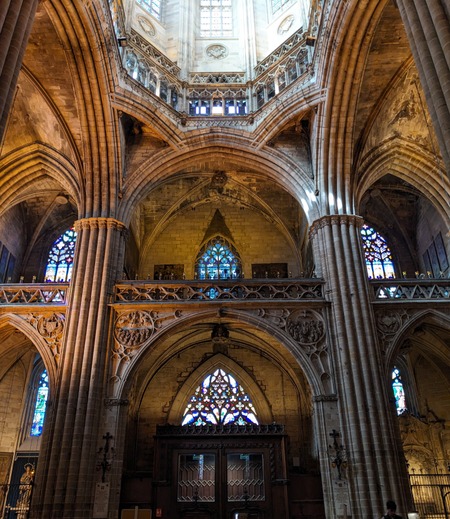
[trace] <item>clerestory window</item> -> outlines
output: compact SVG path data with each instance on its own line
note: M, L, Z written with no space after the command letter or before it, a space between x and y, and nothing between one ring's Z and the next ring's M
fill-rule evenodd
M233 34L232 11L232 0L200 0L200 37L231 37Z
M142 6L146 11L156 19L160 21L161 19L161 1L159 0L136 0L138 4Z
M391 250L388 246L385 239L374 229L368 225L364 224L361 230L361 235L362 239L366 266L369 279L386 279L395 278L395 273Z
M205 378L189 401L183 415L182 425L192 424L193 425L208 425L206 424L224 425L230 423L236 423L240 425L250 424L254 424L258 425L257 413L250 398L243 388L232 375L219 368Z
M205 244L200 251L197 257L195 267L195 271L197 278L203 280L214 279L223 280L240 278L242 273L241 262L239 255L235 248L225 239L219 236L217 236Z
M49 254L47 264L45 275L45 280L52 282L66 282L71 280L77 233L73 228L68 230L55 241Z

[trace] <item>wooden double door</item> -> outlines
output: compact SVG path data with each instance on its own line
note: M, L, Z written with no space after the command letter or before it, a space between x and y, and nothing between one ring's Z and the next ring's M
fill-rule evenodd
M197 427L196 434L182 434L187 429L170 427L166 430L160 429L156 442L154 503L161 517L168 519L192 518L201 519L270 519L275 516L279 519L288 518L287 504L286 469L284 465L284 448L285 440L283 434L274 434L276 428L268 429L272 434L263 434L260 428L255 429L259 434L248 434L246 428L242 427L240 433L230 434L228 430L207 428L203 431ZM170 431L179 433L171 436Z

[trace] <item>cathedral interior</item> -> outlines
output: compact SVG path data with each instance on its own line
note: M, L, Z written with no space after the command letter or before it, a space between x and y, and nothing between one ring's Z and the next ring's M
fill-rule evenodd
M394 499L402 519L450 519L450 6L448 0L4 0L0 10L0 518L64 519L359 519L382 516L388 499Z

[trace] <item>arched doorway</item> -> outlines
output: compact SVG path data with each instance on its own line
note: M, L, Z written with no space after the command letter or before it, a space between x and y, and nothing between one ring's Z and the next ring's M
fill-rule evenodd
M0 321L0 392L1 398L0 409L0 516L6 519L28 517L32 497L34 478L38 465L42 434L47 412L47 403L50 390L50 377L54 372L54 365L50 360L48 372L43 359L32 341L21 331L8 322L15 322L15 317L9 316ZM22 329L27 329L26 325L18 321Z
M122 508L151 509L155 517L212 517L220 519L291 517L291 510L314 508L312 517L324 517L319 465L312 427L312 397L305 375L295 358L276 340L244 323L215 324L203 321L173 333L147 351L134 375L134 392L127 425L122 500Z

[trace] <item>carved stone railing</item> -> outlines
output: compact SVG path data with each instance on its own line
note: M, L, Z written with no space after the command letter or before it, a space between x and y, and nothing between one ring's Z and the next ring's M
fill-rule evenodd
M123 15L116 15L121 8L112 0L111 11L118 44L121 51L124 68L130 77L165 103L181 114L205 119L205 126L223 116L220 125L237 125L232 120L240 116L241 125L248 125L246 116L258 111L267 103L282 92L286 94L293 84L299 85L310 81L313 54L311 41L315 41L315 36L300 29L292 35L254 68L253 77L246 77L245 72L229 72L191 73L187 82L181 79L181 69L158 49L133 29L126 34L124 26L120 25ZM319 4L312 10L316 13L322 12ZM229 107L230 100L238 100ZM248 116L249 121L255 120Z
M3 305L40 305L44 304L51 305L65 305L67 302L67 294L70 283L35 283L29 284L20 283L16 284L0 284L0 307Z
M293 34L278 47L272 52L255 67L254 71L255 73L255 78L262 74L270 67L274 64L279 62L301 43L305 43L306 39L306 35L304 30L301 28Z
M407 301L422 302L438 302L440 301L450 303L450 279L405 280L394 280L369 281L372 289L373 300L377 302L402 302Z
M187 302L240 301L264 300L276 301L281 300L286 301L311 300L324 301L322 280L299 279L278 280L258 280L200 281L127 281L115 285L115 303L164 302Z
M275 423L271 424L244 424L242 425L235 423L229 424L221 424L217 425L213 424L201 425L189 425L179 426L171 425L157 426L157 436L167 436L206 435L210 436L219 435L233 435L231 434L245 435L249 434L253 435L257 434L284 435L285 431L284 425Z

